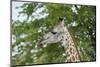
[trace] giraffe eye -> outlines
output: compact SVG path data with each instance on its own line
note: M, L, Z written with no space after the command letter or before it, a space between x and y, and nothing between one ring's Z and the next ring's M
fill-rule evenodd
M56 34L58 32L51 32L52 34Z

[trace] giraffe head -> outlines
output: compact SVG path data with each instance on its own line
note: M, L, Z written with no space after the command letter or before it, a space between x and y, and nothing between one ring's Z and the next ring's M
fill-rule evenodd
M67 57L67 59L65 59L65 63L66 61L69 62L76 62L80 61L78 52L72 39L70 34L68 30L64 24L64 18L59 18L59 24L54 26L54 28L43 36L41 40L39 42L38 46L41 47L46 47L47 45L48 44L60 42L63 43L60 45L64 46L65 50L65 53Z
M45 45L53 43L61 42L64 37L64 33L66 33L66 28L64 26L64 18L60 17L59 20L59 24L55 26L54 27L52 30L45 34L39 42L39 45L37 45L43 47Z

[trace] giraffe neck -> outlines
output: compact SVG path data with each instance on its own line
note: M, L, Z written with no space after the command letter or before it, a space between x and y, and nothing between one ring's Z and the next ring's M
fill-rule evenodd
M67 42L63 43L66 44L65 47L65 52L67 56L67 59L64 61L71 62L76 62L80 61L80 59L78 51L76 47L70 34L68 31L67 27L66 30L66 35L63 37L68 37L63 40Z

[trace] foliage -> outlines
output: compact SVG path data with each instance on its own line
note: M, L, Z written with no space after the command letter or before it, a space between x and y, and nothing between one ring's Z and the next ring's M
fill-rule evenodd
M49 30L50 29L58 23L57 21L60 16L61 18L61 16L66 18L65 23L69 30L72 36L74 41L77 46L79 53L80 53L81 61L95 61L96 59L96 8L95 6L79 5L75 5L59 4L43 3L39 3L27 2L22 5L23 6L18 6L17 9L21 8L23 10L19 12L19 16L20 15L22 14L27 16L26 20L25 20L21 22L20 20L14 21L16 20L11 21L13 22L11 26L12 30L12 41L15 40L14 44L13 42L12 45L12 64L15 65L19 65L38 64L55 63L61 63L65 61L66 57L64 55L63 57L64 49L60 44L62 43L58 43L50 44L45 48L43 48L43 50L39 52L35 48L39 39L46 33L44 32L48 32ZM41 12L37 13L35 12L41 9L44 8ZM44 14L48 14L46 16L42 17ZM38 14L38 18L37 16Z

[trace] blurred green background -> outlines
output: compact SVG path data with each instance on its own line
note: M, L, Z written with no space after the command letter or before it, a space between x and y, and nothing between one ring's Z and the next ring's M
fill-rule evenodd
M11 30L12 42L11 47L12 54L11 62L12 60L12 65L21 65L38 64L56 63L62 63L65 61L66 57L66 56L62 55L64 54L64 47L62 47L60 42L53 45L49 45L40 52L36 49L35 48L38 41L45 33L46 32L57 24L58 18L61 17L61 16L66 18L65 23L65 24L70 32L71 36L72 36L74 41L77 46L79 53L80 53L81 61L95 61L96 59L96 6L86 5L81 5L63 4L45 3L24 2L14 2L13 0L12 4L12 15ZM21 17L20 21L19 19L14 19L12 18L16 15L13 11L14 10L19 10L18 13L17 18ZM15 4L17 4L19 3L22 5L18 5L16 6ZM15 5L15 7L14 9L13 7Z

